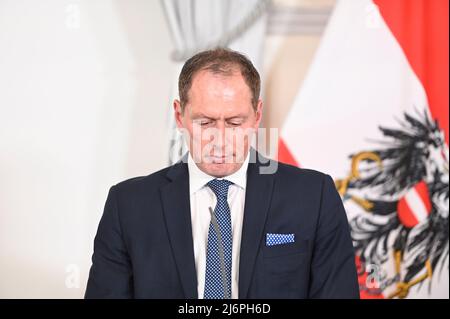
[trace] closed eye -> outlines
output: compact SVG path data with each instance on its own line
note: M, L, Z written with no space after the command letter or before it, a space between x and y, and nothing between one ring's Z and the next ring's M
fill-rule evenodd
M205 126L211 124L211 121L202 121L204 122L200 122L201 127L202 126Z
M206 126L210 125L214 122L212 120L208 119L203 119L201 120L195 120L194 123L203 127Z
M232 127L237 127L241 126L244 122L245 121L241 118L232 118L227 120L227 124Z

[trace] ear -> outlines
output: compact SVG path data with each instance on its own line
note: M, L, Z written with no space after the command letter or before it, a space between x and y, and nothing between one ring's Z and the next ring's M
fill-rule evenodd
M177 99L175 99L173 103L174 113L176 124L178 128L182 128L184 127L183 122L183 114L180 101Z
M259 99L257 104L256 111L256 116L255 129L258 129L260 123L262 119L262 112L263 104L262 99Z

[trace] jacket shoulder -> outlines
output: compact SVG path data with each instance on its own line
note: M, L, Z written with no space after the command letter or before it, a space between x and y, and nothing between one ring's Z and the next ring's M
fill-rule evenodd
M288 164L278 162L278 169L276 174L278 175L279 179L283 180L292 181L297 181L309 183L322 183L326 177L329 177L329 175L320 171L312 169L302 168Z
M110 187L117 192L123 194L127 194L139 192L143 190L148 191L153 189L157 190L161 186L168 182L167 173L172 166L169 166L164 168L145 176L139 176L127 179L120 182Z

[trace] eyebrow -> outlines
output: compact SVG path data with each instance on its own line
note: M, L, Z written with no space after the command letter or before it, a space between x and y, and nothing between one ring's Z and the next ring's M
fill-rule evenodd
M240 116L235 116L228 118L224 119L227 121L233 120L242 119L242 121L245 121L247 118L247 116L239 115Z
M213 120L217 120L218 119L201 113L197 113L192 115L192 119L197 119L204 118ZM239 114L234 116L226 118L225 119L226 121L234 119L244 119L244 121L247 117L248 116L241 114Z
M199 119L201 118L214 119L214 118L201 113L195 113L197 114L193 114L191 115L192 119Z

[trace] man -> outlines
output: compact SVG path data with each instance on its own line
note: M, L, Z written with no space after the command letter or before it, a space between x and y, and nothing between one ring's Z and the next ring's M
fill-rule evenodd
M250 146L251 139L261 120L262 106L259 74L248 59L239 53L226 49L215 49L197 54L186 62L179 77L179 100L174 100L174 110L177 126L185 131L190 152L178 163L148 176L131 179L113 186L110 190L95 240L93 260L86 291L87 298L358 298L359 294L352 243L345 211L331 177L316 171L298 168L265 159Z

